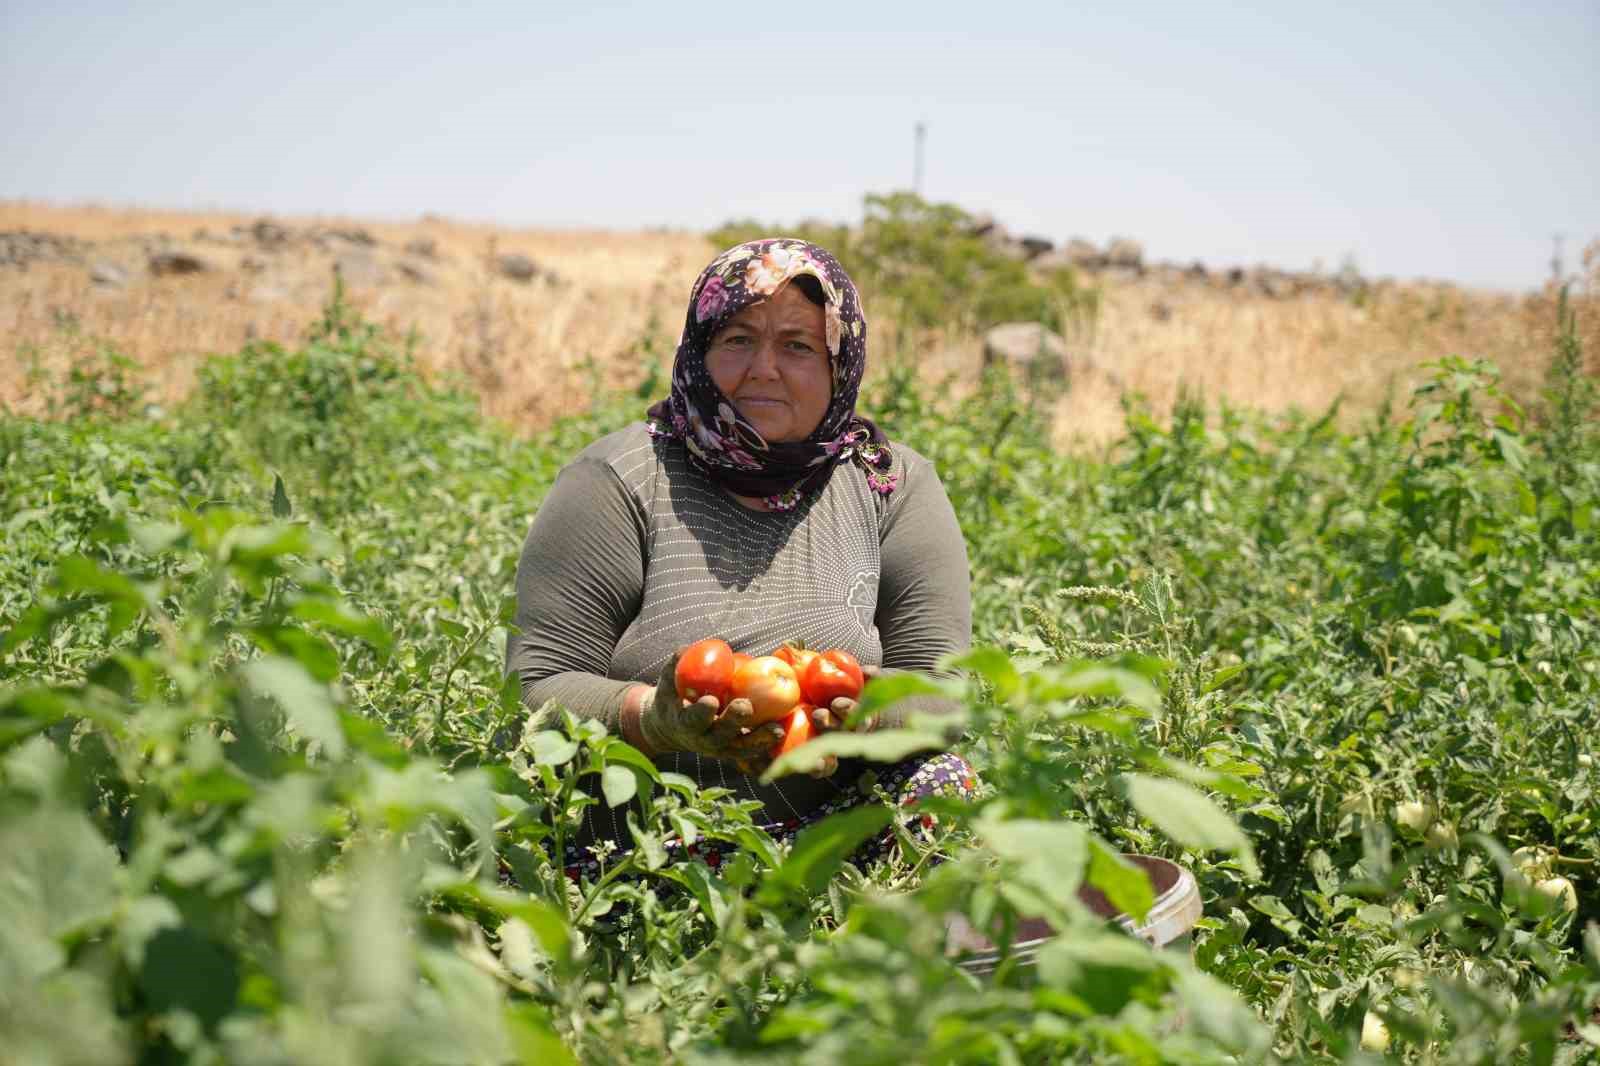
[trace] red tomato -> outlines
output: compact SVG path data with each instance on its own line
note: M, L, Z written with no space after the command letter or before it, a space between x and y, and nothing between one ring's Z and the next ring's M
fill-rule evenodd
M714 637L690 644L680 656L675 673L675 687L680 698L693 701L707 695L716 696L720 708L729 701L734 671L734 653L726 642Z
M771 750L770 755L775 759L808 741L815 735L815 728L811 718L812 705L801 703L791 713L784 723L785 732L783 737Z
M806 699L817 706L828 707L838 698L859 699L863 685L863 675L859 664L849 652L833 649L820 654L812 661L802 679L802 688Z
M758 656L734 670L731 691L733 698L744 698L751 702L754 712L751 724L762 724L779 719L789 714L801 700L801 689L793 669L789 664L772 656Z
M786 643L772 654L773 656L790 664L794 669L797 678L803 679L810 664L819 654L815 651L792 644Z

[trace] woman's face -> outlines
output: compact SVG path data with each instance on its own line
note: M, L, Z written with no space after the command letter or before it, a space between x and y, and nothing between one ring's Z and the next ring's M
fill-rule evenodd
M718 388L769 443L794 442L806 439L820 423L831 401L831 364L825 341L824 312L793 285L786 285L771 297L740 312L713 336L705 358L706 367Z

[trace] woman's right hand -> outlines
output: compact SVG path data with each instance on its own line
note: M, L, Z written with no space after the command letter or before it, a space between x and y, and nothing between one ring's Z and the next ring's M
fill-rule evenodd
M678 655L674 654L666 663L654 688L639 707L638 732L651 753L684 752L737 761L745 773L759 773L770 760L770 751L784 736L781 723L752 724L753 708L748 700L733 699L724 710L713 695L691 702L681 699L676 693L675 678Z

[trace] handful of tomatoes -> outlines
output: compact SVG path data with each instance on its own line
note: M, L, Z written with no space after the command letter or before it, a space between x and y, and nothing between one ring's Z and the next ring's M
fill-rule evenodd
M689 645L680 655L674 676L678 697L692 701L711 694L724 709L732 699L748 699L753 709L752 725L782 721L785 737L771 750L775 758L808 741L816 731L810 714L815 707L829 707L837 698L860 699L864 678L859 662L850 653L836 648L818 652L787 643L770 655L752 656L733 651L726 642L712 637Z

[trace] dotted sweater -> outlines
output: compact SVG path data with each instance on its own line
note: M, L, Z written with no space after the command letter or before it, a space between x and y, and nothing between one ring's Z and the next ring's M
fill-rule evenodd
M887 498L872 491L854 464L839 464L823 490L789 512L753 512L688 465L679 442L652 437L639 422L594 442L563 470L532 521L517 570L517 628L507 645L507 671L520 679L524 704L535 710L552 701L617 733L622 694L633 683L653 683L678 647L715 635L748 654L767 654L787 640L851 651L863 664L930 672L942 655L967 648L970 641L970 581L965 546L952 508L931 463L904 445L892 444L900 485ZM656 759L658 766L763 802L761 821L782 822L805 816L840 792L839 784L798 774L764 786L725 760L671 752ZM583 836L627 840L624 812L591 807ZM896 707L892 724L917 707L909 699ZM854 779L848 763L835 775L842 783Z

